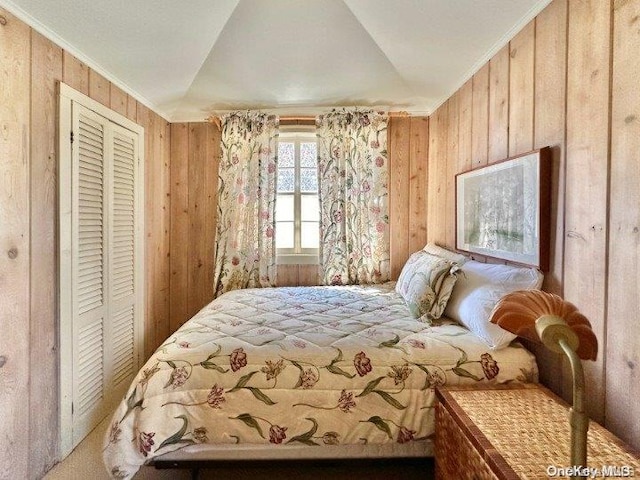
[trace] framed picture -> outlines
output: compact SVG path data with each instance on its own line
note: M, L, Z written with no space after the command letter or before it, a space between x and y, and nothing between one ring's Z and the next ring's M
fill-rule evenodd
M474 170L456 175L456 249L538 268L547 272L549 265L550 208L550 149L547 147Z

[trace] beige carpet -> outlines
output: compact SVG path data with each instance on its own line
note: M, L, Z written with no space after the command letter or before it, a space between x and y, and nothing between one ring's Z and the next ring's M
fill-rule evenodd
M298 462L294 461L253 463L249 462L223 462L199 471L198 480L216 479L221 480L227 479L240 480L290 480L309 479L352 480L357 479L378 480L433 480L433 459L397 459L391 460L371 461L359 460ZM102 462L102 440L110 419L110 415L62 462L57 465L45 476L43 480L108 480L109 478ZM192 478L190 470L159 470L152 467L144 467L135 475L134 480L187 480Z
M45 476L43 480L110 480L102 461L102 442L106 429L110 423L111 415L109 415L94 431L87 436L65 460L57 465ZM162 479L173 480L190 479L192 474L188 471L169 470L161 471L151 467L144 467L133 477L137 480L158 480Z

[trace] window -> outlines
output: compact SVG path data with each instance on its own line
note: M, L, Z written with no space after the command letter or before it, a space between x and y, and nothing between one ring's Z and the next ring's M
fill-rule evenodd
M278 147L278 175L276 213L276 245L279 263L317 263L319 240L319 207L317 165L317 143L314 134L309 131L301 132L280 132Z

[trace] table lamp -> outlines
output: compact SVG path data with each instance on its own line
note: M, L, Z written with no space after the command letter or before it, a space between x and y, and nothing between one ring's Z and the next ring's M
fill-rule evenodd
M523 338L537 343L541 342L552 351L565 354L569 358L573 379L573 405L570 411L571 439L571 465L578 467L586 467L587 445L587 436L589 420L584 408L585 383L581 359L595 360L597 353L597 340L586 317L580 313L574 305L553 294L535 290L522 290L505 295L496 305L490 317L491 322Z

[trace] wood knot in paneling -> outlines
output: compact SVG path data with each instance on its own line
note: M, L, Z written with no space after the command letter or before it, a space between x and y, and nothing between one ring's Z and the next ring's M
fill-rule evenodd
M581 234L578 232L574 230L571 230L567 232L567 237L570 238L576 239L585 240L585 237Z
M7 252L8 257L13 260L14 259L16 259L18 255L18 251L17 248L13 247Z
M0 26L6 26L8 22L7 21L6 17L0 15Z
M626 124L629 124L633 122L637 119L636 115L630 115L626 117L624 121L625 121Z

